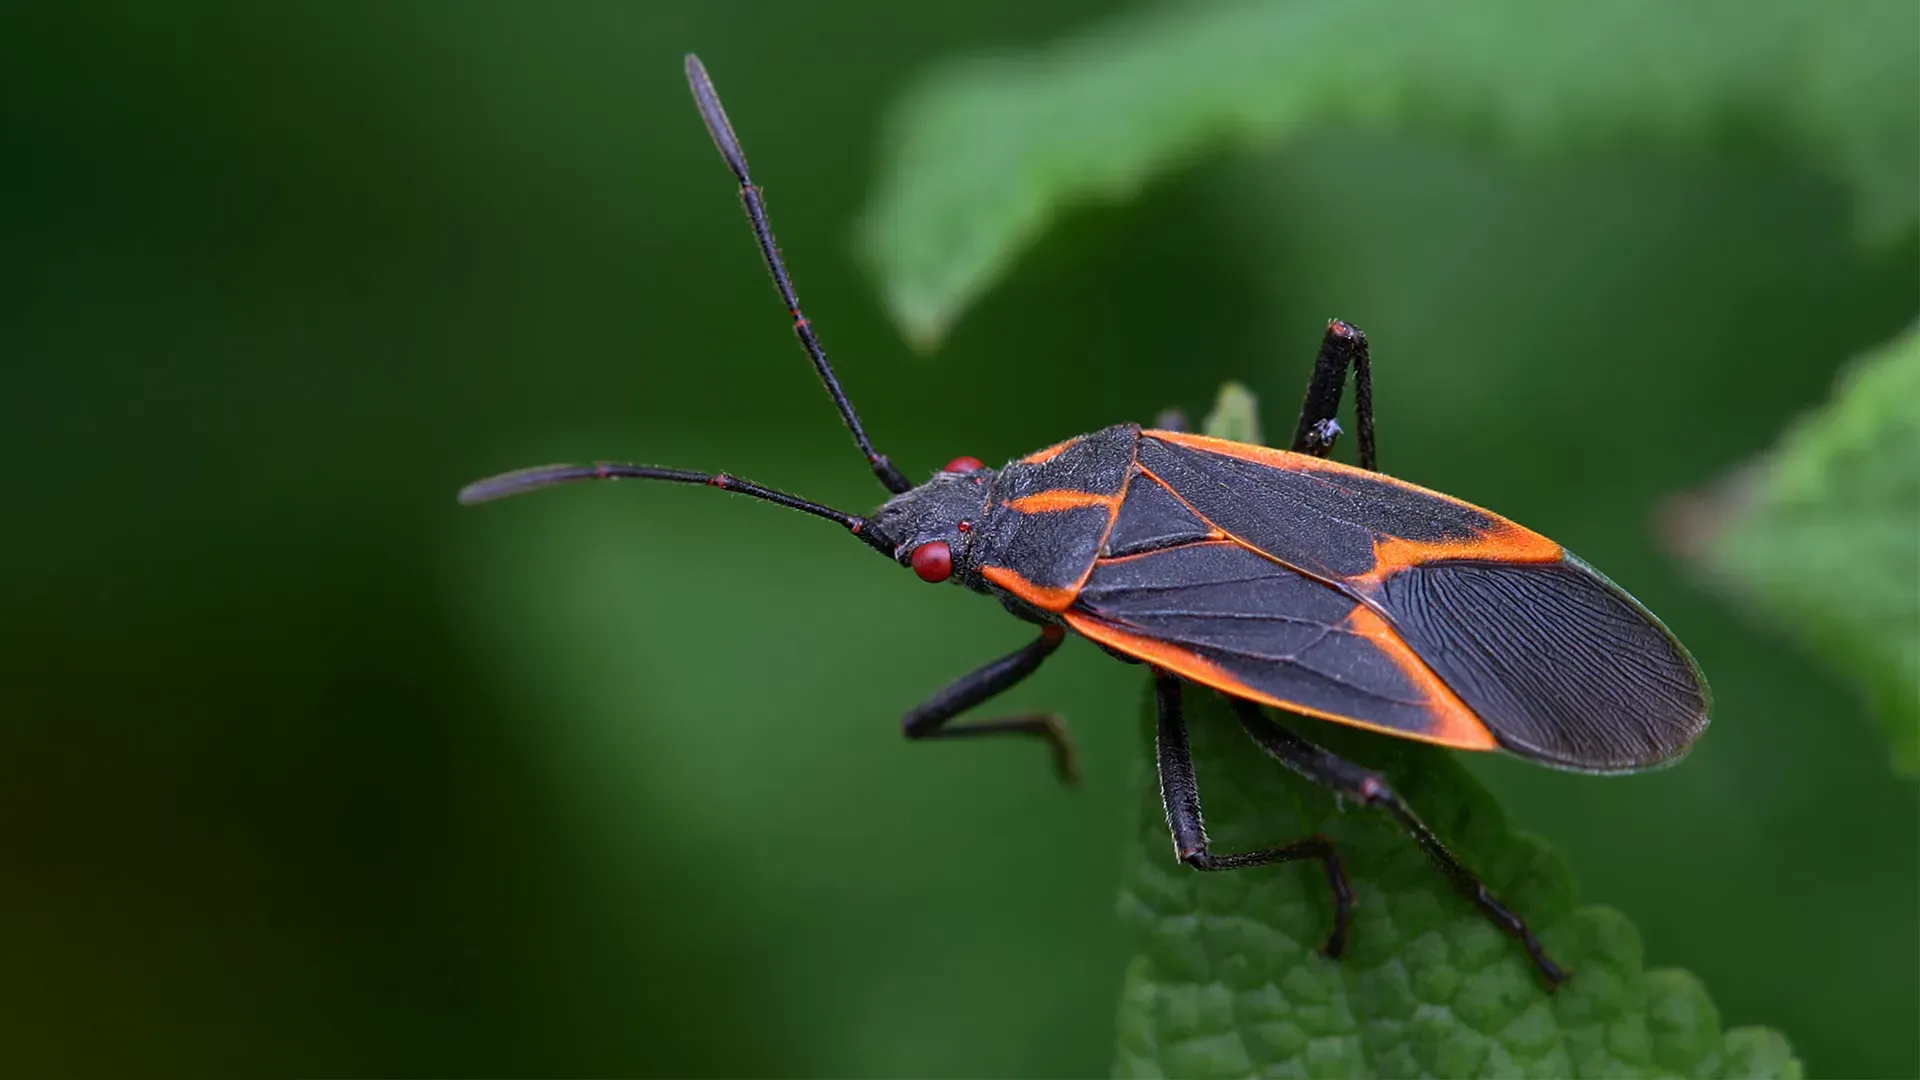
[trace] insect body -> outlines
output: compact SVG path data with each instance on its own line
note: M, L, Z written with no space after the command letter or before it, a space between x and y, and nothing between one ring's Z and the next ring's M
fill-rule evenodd
M1547 764L1593 771L1629 770L1663 763L1698 734L1704 703L1696 671L1673 639L1624 592L1546 538L1472 505L1370 472L1308 456L1195 435L1120 425L1070 441L1000 469L946 475L889 501L870 526L917 569L937 544L941 569L1035 622L1058 621L1109 649L1243 699L1458 749L1505 749Z
M994 469L961 457L918 486L874 449L799 305L738 142L702 65L689 55L687 77L712 138L735 175L760 248L800 338L857 444L892 497L868 519L726 475L614 463L537 467L477 482L460 493L470 503L576 480L633 478L713 485L831 520L929 582L953 581L991 596L1040 630L1034 642L957 680L903 717L904 734L916 740L1021 733L1048 741L1064 778L1074 778L1073 752L1064 725L1052 714L950 723L1033 673L1073 630L1117 657L1153 668L1158 704L1157 766L1176 857L1201 871L1310 859L1323 863L1336 904L1326 953L1342 953L1354 901L1338 856L1323 836L1246 853L1214 853L1206 835L1182 710L1183 684L1196 683L1228 695L1242 726L1261 749L1308 778L1392 815L1462 895L1521 943L1550 986L1565 978L1521 918L1496 899L1377 774L1342 759L1268 719L1262 706L1463 750L1503 750L1553 767L1607 773L1649 768L1677 759L1707 726L1708 688L1683 646L1635 599L1552 541L1484 509L1378 473L1372 417L1370 356L1365 335L1339 320L1328 324L1291 448L1285 451L1128 423L1074 438ZM1360 468L1326 460L1341 431L1334 420L1350 368L1354 375Z

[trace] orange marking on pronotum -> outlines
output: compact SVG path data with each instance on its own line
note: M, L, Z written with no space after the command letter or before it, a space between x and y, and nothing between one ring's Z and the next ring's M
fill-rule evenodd
M1035 607L1052 612L1063 612L1074 603L1080 592L1079 584L1066 588L1040 585L1031 581L1017 572L1002 566L990 565L982 568L981 573L985 579Z
M1014 499L1005 504L1010 509L1024 513L1040 513L1094 507L1111 510L1117 507L1120 501L1120 496L1106 496L1093 493L1066 489L1058 489L1036 493Z
M1033 453L1019 460L1019 464L1037 465L1046 463L1076 444L1081 441L1081 437L1075 437Z
M1006 566L990 565L981 568L982 577L1030 604L1047 611L1063 612L1074 603L1093 569L1094 560L1090 560L1074 584L1065 587L1040 585ZM1107 533L1111 532L1125 489L1109 497L1070 489L1044 491L1012 500L1002 505L1022 513L1042 513L1094 507L1107 511ZM1106 544L1106 533L1102 533L1101 548ZM1054 448L1042 454L1051 454L1061 448Z
M1492 750L1497 748L1497 742L1485 723L1412 650L1395 630L1376 611L1359 605L1347 619L1347 630L1370 640L1407 678L1422 694L1435 726L1425 737L1430 741L1459 749Z
M1565 555L1560 545L1543 536L1503 520L1499 525L1477 538L1432 542L1393 537L1377 539L1374 546L1375 566L1366 573L1347 579L1348 584L1366 589L1377 588L1389 576L1404 569L1440 560L1463 559L1514 564L1558 563Z
M1390 735L1465 750L1491 750L1498 746L1485 726L1441 685L1457 711L1433 710L1435 727L1424 731L1410 731L1308 707L1258 691L1206 659L1171 644L1114 626L1110 623L1071 611L1063 614L1071 628L1094 641L1221 692L1304 715ZM1421 665L1421 675L1437 684L1437 679ZM1364 609L1359 609L1377 621L1378 617ZM1395 639L1395 643L1403 653L1406 647Z

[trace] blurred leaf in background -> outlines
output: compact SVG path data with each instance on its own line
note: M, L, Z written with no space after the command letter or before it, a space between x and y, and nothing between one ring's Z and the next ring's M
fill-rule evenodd
M1826 393L1835 365L1912 323L1920 253L1910 229L1863 247L1861 168L1911 152L1912 73L1889 95L1861 91L1917 34L1900 24L1862 38L1846 69L1762 71L1796 90L1732 115L1724 139L1600 138L1571 155L1483 155L1444 115L1388 125L1310 122L1269 150L1165 172L1108 213L1060 212L948 335L937 363L913 362L851 250L887 103L943 58L1038 49L1119 17L1116 3L981 1L956 20L877 0L530 5L503 0L254 4L103 2L8 7L0 27L0 459L12 465L0 557L0 759L0 1069L11 1075L247 1074L1102 1075L1128 943L1110 914L1133 806L1135 679L1093 649L1069 645L1006 704L1063 709L1077 729L1089 783L1064 795L1032 746L906 746L898 715L948 679L1026 639L992 604L922 583L817 522L708 492L596 487L463 512L451 494L473 477L537 461L615 457L734 472L856 510L880 499L790 334L682 80L681 55L697 49L725 93L810 313L878 444L916 477L961 452L999 461L1101 425L1204 404L1227 377L1277 402L1299 393L1326 317L1347 316L1373 336L1386 467L1522 519L1602 566L1674 625L1714 680L1719 720L1683 769L1600 781L1470 760L1517 820L1566 851L1586 895L1632 913L1652 963L1697 971L1729 1024L1776 1024L1816 1074L1915 1076L1920 1058L1894 1018L1919 1013L1920 814L1839 683L1681 578L1646 538L1649 507L1747 460ZM1884 8L1743 6L1843 40ZM1688 34L1672 71L1724 67L1718 34ZM1393 63L1354 59L1355 85L1413 85ZM1514 14L1545 33L1582 7ZM1511 78L1548 79L1571 59L1518 67Z
M1209 5L1169 5L1106 23L1041 53L952 64L923 79L896 110L894 139L865 225L864 246L883 282L891 309L911 338L931 344L1068 205L1129 197L1156 177L1220 148L1275 148L1329 129L1440 132L1519 155L1589 155L1624 142L1696 153L1752 128L1759 139L1810 162L1852 190L1860 232L1881 242L1909 234L1920 214L1920 160L1912 133L1913 7L1899 0L1835 5L1693 0L1652 11L1631 5L1580 5L1570 9L1518 0L1486 0L1440 5L1414 0L1235 0Z
M1737 471L1707 493L1678 501L1670 524L1679 547L1786 633L1803 642L1862 684L1891 744L1894 766L1910 777L1920 772L1920 332L1912 330L1846 367L1830 402L1796 422L1762 459Z

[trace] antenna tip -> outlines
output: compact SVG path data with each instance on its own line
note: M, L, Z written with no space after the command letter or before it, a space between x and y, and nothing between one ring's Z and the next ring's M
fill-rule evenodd
M685 62L687 79L698 109L716 147L736 177L743 185L748 183L746 158L723 108L716 90L703 64L695 54L688 53Z
M502 496L505 492L499 491L497 483L483 480L466 485L459 490L456 497L459 505L468 506L486 502Z
M470 505L488 502L540 488L581 480L602 478L603 469L599 466L547 465L517 470L482 479L467 485L458 492L457 499L461 505Z

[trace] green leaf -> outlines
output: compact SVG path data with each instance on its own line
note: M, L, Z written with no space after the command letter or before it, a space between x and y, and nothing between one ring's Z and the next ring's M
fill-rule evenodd
M1717 0L1662 4L1542 4L1532 0L1241 1L1167 6L1118 18L1044 51L954 62L927 75L899 103L860 241L894 314L917 344L932 345L1066 206L1128 198L1156 177L1219 150L1282 147L1318 130L1387 129L1466 139L1522 155L1581 153L1629 141L1687 149L1753 141L1793 156L1852 191L1861 235L1882 241L1906 234L1920 218L1920 108L1912 89L1920 75L1920 17L1909 0L1868 0L1845 5Z
M1895 767L1907 775L1920 775L1920 328L1915 328L1845 369L1832 401L1795 424L1761 460L1691 508L1697 535L1687 543L1710 573L1782 630L1865 685L1872 709L1888 731Z
M1238 851L1323 833L1336 842L1358 899L1346 957L1335 962L1317 951L1332 925L1332 901L1317 862L1204 875L1174 860L1151 774L1143 777L1139 833L1124 880L1121 909L1138 942L1122 993L1117 1071L1121 1076L1403 1076L1697 1077L1802 1075L1783 1035L1764 1029L1722 1030L1719 1015L1696 977L1682 970L1645 970L1639 933L1623 914L1605 907L1575 907L1571 879L1560 858L1534 837L1510 829L1497 803L1442 749L1295 718L1283 718L1325 746L1381 772L1501 898L1523 914L1572 978L1550 994L1522 950L1452 890L1407 837L1380 812L1347 805L1258 752L1217 694L1193 689L1186 705L1209 832L1220 851ZM1150 689L1143 716L1143 742L1152 744L1153 703Z
M1332 899L1317 862L1225 873L1197 874L1174 859L1150 767L1142 779L1138 836L1126 868L1120 909L1138 941L1122 993L1116 1071L1123 1076L1302 1076L1799 1077L1802 1072L1783 1035L1763 1028L1724 1029L1700 981L1682 970L1645 970L1639 934L1623 914L1605 907L1577 907L1569 870L1542 841L1509 827L1499 806L1446 750L1332 724L1283 717L1321 745L1382 773L1496 894L1524 916L1572 978L1549 993L1523 951L1455 892L1396 825L1382 813L1346 804L1257 751L1218 694L1196 689L1186 695L1193 754L1211 838L1220 851L1240 851L1321 833L1334 840L1358 899L1346 957L1336 962L1317 951L1332 927ZM1140 733L1151 760L1155 703L1149 686Z

